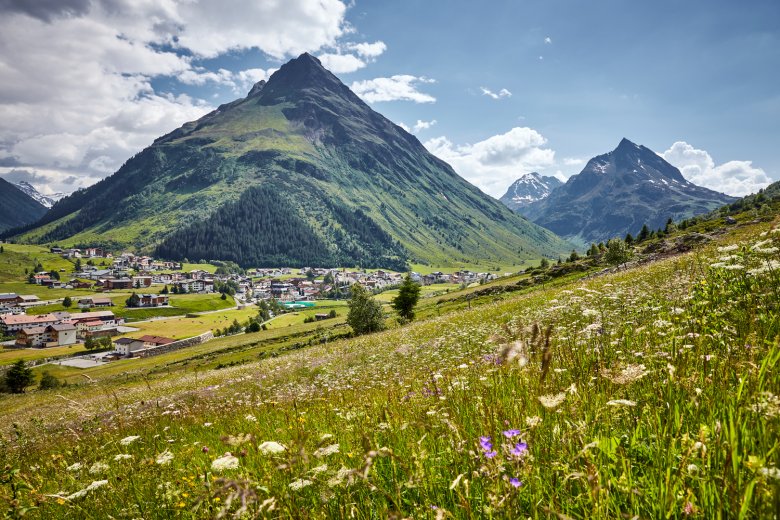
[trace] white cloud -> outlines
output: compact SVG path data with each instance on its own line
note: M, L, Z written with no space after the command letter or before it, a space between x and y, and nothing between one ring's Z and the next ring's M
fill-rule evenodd
M409 126L402 122L395 123L404 130L409 133L412 133L412 128L409 127Z
M167 76L191 85L222 85L244 94L257 81L268 78L272 70L251 69L234 72L225 69L211 70L194 65L199 57L213 57L231 50L257 49L279 60L306 51L314 52L325 47L339 48L339 38L353 31L344 18L347 7L341 0L289 0L273 2L148 0L64 0L60 2L41 2L33 6L23 2L0 2L0 157L5 165L16 164L25 170L37 172L37 186L46 193L45 178L56 184L74 176L90 183L116 170L127 159L161 135L212 110L211 105L202 100L154 91L153 79ZM381 42L354 44L354 51L366 61L374 59L387 47Z
M353 72L366 66L366 62L354 55L350 54L342 54L326 53L317 56L325 68L336 74Z
M542 147L548 142L540 133L528 127L516 127L505 133L493 136L474 144L455 145L445 137L438 137L427 141L423 144L432 153L450 164L456 172L488 194L498 197L504 193L509 185L521 175L530 171L541 170L551 166L555 163L554 150Z
M413 133L419 133L420 131L428 129L435 125L437 122L435 119L430 121L423 121L418 119L413 128Z
M370 80L358 81L352 83L351 88L355 93L366 101L370 103L401 100L419 103L432 103L436 101L435 97L417 90L416 84L434 83L435 81L431 79L409 75L395 75L389 78L381 77Z
M586 163L586 159L578 158L563 158L562 161L565 166L578 166L583 165Z
M512 93L508 90L506 88L502 88L498 93L496 93L485 87L479 87L484 95L488 96L493 99L496 100L507 97L511 97Z
M551 37L547 36L549 37L545 37L544 42L546 44L552 44L552 40Z
M742 196L754 193L770 184L771 180L763 170L752 165L752 161L730 161L717 166L708 152L696 148L684 141L677 141L670 148L660 155L667 161L678 168L686 179L695 184L734 196Z

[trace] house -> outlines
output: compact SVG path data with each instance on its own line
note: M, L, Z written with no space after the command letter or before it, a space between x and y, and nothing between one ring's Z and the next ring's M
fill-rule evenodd
M19 314L17 315L7 314L0 316L0 329L5 336L16 332L24 328L43 327L57 323L61 320L52 314L40 315L31 315Z
M144 346L149 347L153 347L165 345L169 344L174 342L175 340L170 338L158 336L150 335L144 335L137 339L143 342Z
M115 351L123 356L132 357L132 353L141 350L145 348L144 342L140 339L128 338L120 338L114 341Z
M133 280L129 278L117 279L109 278L104 280L103 285L104 290L113 290L117 289L122 290L133 289Z
M34 275L33 278L34 283L38 285L43 285L48 282L53 282L53 281L48 274L44 274L40 273Z
M149 288L152 284L153 280L153 276L134 276L132 279L132 288Z
M77 339L77 330L74 324L64 322L56 324L47 327L47 332L50 337L50 341L56 344L52 346L66 346L75 344Z
M17 298L17 294L13 293L0 293L0 305L10 305L18 303Z
M49 338L46 327L40 326L35 327L24 327L17 332L16 341L16 347L39 348L46 346Z
M105 297L89 297L85 298L78 299L78 304L79 308L84 309L88 309L94 307L100 308L109 307L114 305L113 301L109 298Z
M113 312L109 311L96 311L92 312L84 312L71 315L71 320L77 324L81 322L100 321L104 327L115 327L125 322L124 320L115 316Z
M169 305L169 299L168 295L158 294L138 294L139 300L138 307L156 307L165 306Z

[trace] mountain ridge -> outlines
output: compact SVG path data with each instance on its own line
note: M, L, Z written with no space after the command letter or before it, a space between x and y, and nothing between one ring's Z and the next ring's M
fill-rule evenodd
M516 211L520 208L537 201L546 198L556 188L564 184L558 179L551 176L543 176L537 172L531 172L523 175L510 185L506 193L498 199L511 210Z
M519 209L521 213L534 222L581 246L630 233L636 234L645 223L653 229L663 226L668 218L679 220L698 214L703 214L737 199L699 186L686 180L679 170L650 149L623 138L614 150L591 158L581 172L571 177L548 197Z
M46 212L47 208L13 184L0 177L0 233L8 230L33 223L43 216Z
M416 138L373 110L311 56L305 54L281 66L265 83L259 81L247 96L227 104L158 138L153 144L128 160L115 174L58 202L36 229L30 229L19 238L29 241L74 244L98 243L117 247L132 246L144 251L164 253L170 258L196 257L207 241L221 241L228 215L249 219L235 224L234 243L222 243L223 259L259 265L280 260L273 231L236 206L248 189L264 186L260 197L278 199L288 213L292 233L312 238L312 251L323 251L321 257L289 258L290 265L312 263L396 267L408 262L441 265L522 263L543 255L553 257L571 247L558 237L515 214L457 175L451 167L428 152ZM244 230L252 229L266 238L267 251L259 249L249 258L240 248ZM384 253L377 258L378 246L366 238L364 227L384 230L393 240L382 239Z

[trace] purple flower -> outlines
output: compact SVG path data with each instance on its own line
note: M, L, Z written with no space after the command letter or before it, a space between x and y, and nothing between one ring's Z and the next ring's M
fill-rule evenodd
M511 478L510 478L509 482L513 487L518 488L522 486L524 484L517 478L513 478L515 477Z
M520 430L516 429L511 429L503 431L503 434L506 438L510 439L521 434Z
M528 449L528 445L524 442L520 442L515 445L515 447L511 450L511 454L517 456L523 456L527 453Z
M488 451L492 450L493 447L490 436L481 436L480 439L480 444L483 450L484 451Z
M497 454L497 452L495 451L484 451L486 452L484 454L486 458L490 459L494 458Z

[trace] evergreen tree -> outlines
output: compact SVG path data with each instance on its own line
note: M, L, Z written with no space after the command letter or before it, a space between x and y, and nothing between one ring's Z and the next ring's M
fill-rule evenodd
M72 299L68 296L67 296L63 299L62 305L66 308L70 308L72 305Z
M605 258L607 262L613 265L618 265L626 263L631 258L632 254L631 250L624 241L617 239L608 240L607 247L607 251Z
M598 247L595 243L592 243L588 253L589 256L594 257L598 256L600 253L600 251Z
M222 293L220 298L222 299L220 300L227 300L227 297L226 293Z
M383 311L380 303L375 300L369 292L358 283L355 283L351 288L351 296L348 303L349 309L347 318L347 322L352 328L355 334L358 335L383 330L385 325Z
M0 247L0 254L4 253L4 248L1 244Z
M314 281L316 277L315 273L311 270L310 270L306 273L306 277L308 281Z
M82 268L81 259L79 258L77 258L75 263L74 266L74 271L76 272L80 272Z
M576 250L573 249L568 259L569 262L573 262L577 261L580 257Z
M392 301L392 306L401 318L409 321L413 320L415 315L414 308L419 300L421 288L419 284L413 281L410 274L407 274L399 288L399 293Z
M546 258L542 258L539 266L542 269L547 269L549 266L549 260Z
M60 280L60 276L58 272L56 271L51 271L51 278L59 281Z
M160 292L160 294L165 294L165 295L169 294L169 290L167 285L165 285L163 289Z
M324 276L323 280L323 284L327 285L331 285L334 283L334 279L333 275L329 272Z
M631 245L634 243L634 239L631 233L627 233L624 240L627 245Z
M262 322L266 321L270 319L270 309L268 304L265 300L261 300L258 305L259 309L258 315L258 319Z
M637 235L637 240L638 242L642 242L650 238L650 231L647 225L648 224L643 224L643 226L638 236Z
M6 387L13 393L24 393L26 388L32 384L34 380L34 377L31 369L27 367L24 360L17 360L6 373L5 378Z
M669 218L666 224L664 231L667 235L673 233L678 230L677 229L677 224L676 226L672 219L673 218Z
M127 298L125 302L127 307L138 307L140 304L140 298L134 291L129 298Z

